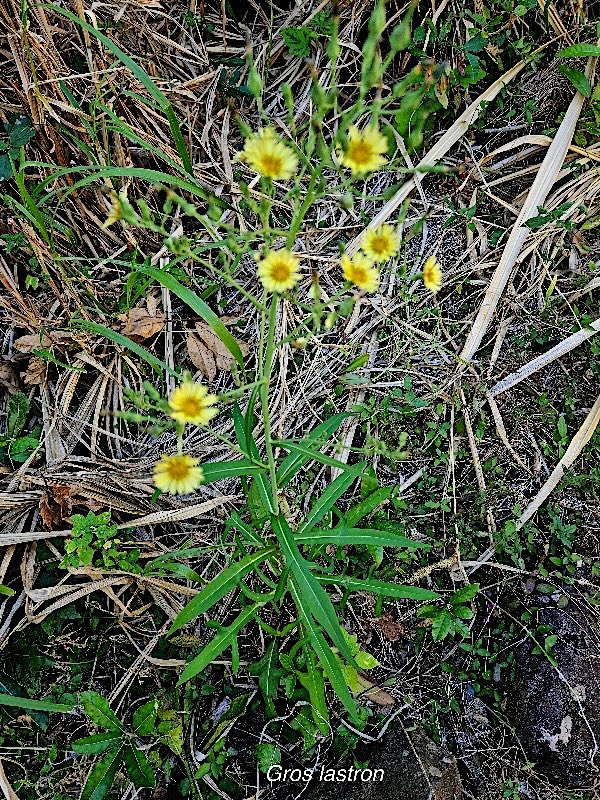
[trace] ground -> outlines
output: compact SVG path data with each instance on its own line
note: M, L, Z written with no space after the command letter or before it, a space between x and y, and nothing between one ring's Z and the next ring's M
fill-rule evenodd
M302 797L396 797L399 784L407 798L527 798L591 800L598 788L600 476L598 308L600 109L595 77L597 3L372 3L130 3L30 5L0 0L0 197L0 545L0 788L10 800L291 797L305 786L268 784L267 767L382 767L385 784L308 785ZM342 285L340 250L353 255L368 225L394 224L401 240L374 293ZM267 373L269 328L254 257L265 239L300 256L302 280L272 305L273 362ZM387 141L386 166L356 179L339 163L345 139L325 153L349 117L362 128L376 114ZM298 170L272 184L236 157L253 131L269 123L300 155ZM220 399L211 425L177 428L166 403L185 371ZM203 468L205 481L183 496L156 492L153 465L179 447ZM443 286L436 294L422 283L423 266L430 256L442 266ZM265 546L265 558L231 578L228 571ZM322 162L314 183L303 165ZM214 598L186 615L190 600ZM336 61L337 94L332 94L331 58Z

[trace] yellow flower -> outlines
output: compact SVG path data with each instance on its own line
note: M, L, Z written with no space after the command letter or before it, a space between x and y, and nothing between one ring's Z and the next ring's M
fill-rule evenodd
M362 131L353 125L349 127L348 141L345 150L341 158L342 165L349 168L354 176L360 176L373 171L384 165L388 161L382 154L387 153L388 145L387 140L375 126L368 126Z
M258 276L267 291L282 293L293 288L296 284L300 276L298 270L300 259L288 250L284 249L269 251L265 257L259 261L258 268Z
M351 259L344 253L341 258L341 264L344 277L361 289L367 292L374 292L378 289L380 282L380 278L379 271L365 255L359 252Z
M374 228L368 228L363 235L361 242L361 248L366 255L375 262L383 262L388 260L397 253L399 246L399 237L395 228L387 223Z
M217 396L209 394L207 388L202 385L187 381L176 388L169 399L170 416L178 422L199 425L208 425L210 421L218 412L214 405L217 401Z
M112 192L112 203L107 218L102 226L105 230L106 229L115 223L122 220L124 216L124 205L127 201L126 195L121 191L118 196L116 193Z
M426 261L423 267L422 273L422 277L425 287L433 293L437 293L442 285L442 270L440 264L435 256L430 256Z
M236 160L248 163L251 168L265 177L272 179L289 179L296 171L298 164L298 159L291 149L278 137L273 128L267 127L260 130L246 140L243 150L236 155Z
M154 485L162 492L173 494L188 494L196 490L204 480L204 474L202 468L198 466L199 460L186 454L169 456L164 454L154 467Z

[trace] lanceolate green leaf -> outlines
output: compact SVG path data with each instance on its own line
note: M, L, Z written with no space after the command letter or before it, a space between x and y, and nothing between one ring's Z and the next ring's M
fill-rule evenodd
M364 465L360 464L340 474L317 499L313 505L306 519L300 528L299 533L310 531L329 511L340 497L348 488L360 474L364 468Z
M110 790L121 761L123 753L123 747L119 746L117 749L111 750L99 761L93 767L89 775L81 795L80 800L102 800Z
M562 58L587 57L595 57L600 56L600 46L586 43L580 43L568 47L558 52L557 57Z
M142 704L134 713L133 718L133 730L138 736L149 735L153 732L159 705L158 701L155 699Z
M274 551L273 546L246 556L225 569L215 578L211 581L183 608L174 621L168 633L170 635L209 609L237 585L240 579L271 555Z
M154 788L156 784L154 772L150 763L144 752L133 745L129 745L124 748L123 756L128 776L133 783L138 788L146 787L149 788Z
M392 494L394 486L386 486L377 489L362 501L347 511L344 518L345 524L349 527L354 526L361 520L385 502Z
M318 529L296 532L295 537L296 544L335 544L340 546L347 545L368 545L377 547L386 546L405 548L429 548L427 543L415 541L398 534L374 529L364 529L341 526L326 530Z
M238 459L234 460L203 463L202 468L205 478L204 483L210 483L215 481L238 476L254 476L266 470L248 459Z
M70 705L64 704L59 704L47 701L41 701L23 697L15 696L8 694L0 693L0 706L10 706L30 710L48 712L67 713L73 710L74 704Z
M72 327L92 332L109 339L115 343L130 350L153 367L158 373L167 372L176 378L181 377L165 363L147 350L127 337L103 325L87 320L75 320L71 322Z
M305 458L305 462L314 461L346 471L355 469L351 466L343 462L325 455L316 449L309 446L301 442L295 442L287 440L279 440L273 442L276 446L281 447L289 451Z
M83 691L80 696L84 710L89 719L94 722L97 726L111 731L115 730L122 731L123 727L120 721L111 709L106 699L97 693L92 691Z
M96 755L109 749L114 750L119 748L122 738L122 732L118 730L113 730L108 732L93 735L73 741L70 746L74 752L84 755Z
M233 639L237 634L256 614L261 606L260 604L255 604L244 609L231 625L219 632L201 652L201 653L188 664L184 670L179 680L177 685L183 684L205 669L209 665L231 644Z
M290 591L299 610L302 621L309 634L311 644L334 691L354 721L358 721L358 710L349 690L339 665L338 659L331 649L317 625L305 608L301 592L292 577L290 584Z
M352 415L348 412L343 412L333 415L312 430L308 436L299 442L307 447L308 451L301 452L295 451L290 451L289 455L282 461L277 474L277 480L278 486L282 488L286 486L292 478L312 456L311 454L319 442L330 437L337 429L344 420Z
M314 618L323 628L333 643L347 660L354 665L353 657L341 630L341 626L330 598L310 570L311 564L303 558L294 540L294 536L286 520L282 516L272 517L272 526L292 573L302 604L300 609L303 614Z
M318 575L317 578L320 583L329 584L334 584L342 586L351 591L371 592L380 595L404 599L410 599L418 601L428 601L440 599L440 595L434 592L419 587L409 586L368 579L358 579L342 575Z
M181 284L175 277L160 269L144 265L137 265L136 270L152 277L175 294L210 326L215 335L219 338L231 353L242 369L244 368L244 361L242 353L236 340L215 313L195 292Z

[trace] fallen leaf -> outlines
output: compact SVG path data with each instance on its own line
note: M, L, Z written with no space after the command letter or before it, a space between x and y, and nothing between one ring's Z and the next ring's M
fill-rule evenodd
M201 339L192 332L187 332L186 341L188 352L190 359L194 365L207 379L209 383L213 382L216 376L216 361L213 352L203 343Z
M400 637L406 633L406 626L399 623L395 622L389 612L383 612L380 617L367 619L371 626L378 630L387 641L397 641Z
M38 333L36 334L28 334L20 337L15 340L13 346L18 352L29 353L38 348L49 348L54 342L48 335Z
M73 506L72 487L64 485L53 485L44 493L39 502L39 510L44 524L48 530L55 530L64 528L64 523L71 515Z
M163 330L165 322L165 315L157 310L155 315L150 314L147 309L135 307L123 314L119 315L118 319L122 321L121 331L123 334L134 341L140 341L152 337Z
M206 323L200 322L196 322L196 330L198 335L206 346L214 355L217 368L225 370L230 369L234 360L233 356L225 345ZM245 342L236 341L244 357L249 353L249 347Z
M47 368L47 362L39 358L32 357L29 361L29 363L23 377L24 384L30 386L43 384L45 380Z
M1 385L8 389L9 394L11 394L18 390L19 384L17 371L10 364L0 363L0 385Z

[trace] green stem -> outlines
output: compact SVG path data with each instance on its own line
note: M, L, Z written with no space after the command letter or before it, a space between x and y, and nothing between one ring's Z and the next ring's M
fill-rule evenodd
M276 467L271 437L269 406L269 392L275 348L275 331L278 305L279 299L277 295L273 295L270 302L265 356L263 364L263 382L260 389L266 452L269 467L274 510L277 514L279 509L277 485Z

